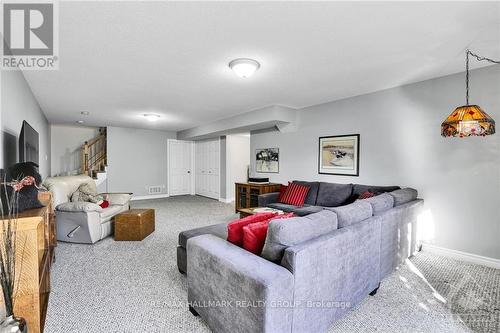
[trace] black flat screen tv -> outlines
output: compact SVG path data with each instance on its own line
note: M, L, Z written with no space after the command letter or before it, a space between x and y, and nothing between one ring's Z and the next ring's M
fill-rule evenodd
M34 162L39 164L39 136L38 132L33 129L26 121L23 121L21 132L19 138L19 162Z

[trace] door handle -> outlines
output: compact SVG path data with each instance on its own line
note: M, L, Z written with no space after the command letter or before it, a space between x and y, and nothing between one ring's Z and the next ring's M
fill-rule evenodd
M189 174L192 172L189 170L186 172Z

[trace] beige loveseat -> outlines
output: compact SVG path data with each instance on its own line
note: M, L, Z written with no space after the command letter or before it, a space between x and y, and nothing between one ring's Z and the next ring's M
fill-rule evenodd
M83 175L77 176L49 177L43 182L43 186L47 188L52 194L56 217L57 237L59 241L78 243L94 243L112 234L113 232L113 222L114 216L124 211L129 210L130 193L113 193L103 194L110 204L108 208L103 209L99 205L89 202L71 202L70 198L80 185L86 183L90 185L92 189L96 189L95 181L90 177Z

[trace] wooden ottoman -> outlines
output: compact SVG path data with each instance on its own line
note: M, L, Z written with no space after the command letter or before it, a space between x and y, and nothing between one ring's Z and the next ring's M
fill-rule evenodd
M131 210L121 213L115 216L114 228L115 226L114 237L115 241L141 241L155 230L155 213L154 209L131 209Z

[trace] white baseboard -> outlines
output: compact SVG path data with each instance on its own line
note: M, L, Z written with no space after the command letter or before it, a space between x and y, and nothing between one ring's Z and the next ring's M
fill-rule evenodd
M497 269L500 269L500 260L498 259L482 256L460 251L437 246L429 244L423 243L422 245L424 250L427 250L434 253L460 260L475 264L486 266Z
M156 199L167 198L170 196L167 194L156 194L156 195L138 196L133 196L131 200L132 201L145 200L152 199Z
M235 201L235 199L233 198L219 198L219 201L225 203L231 203Z

